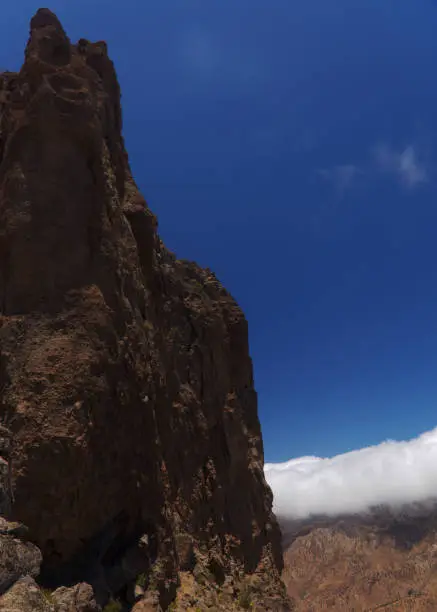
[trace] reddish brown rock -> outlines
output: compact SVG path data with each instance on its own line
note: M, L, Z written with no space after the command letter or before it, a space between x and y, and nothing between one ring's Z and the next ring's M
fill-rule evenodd
M282 565L279 530L271 509L272 497L263 475L263 449L247 339L247 325L242 312L212 273L192 263L177 260L163 245L157 233L157 223L131 177L121 132L120 91L104 42L71 44L55 15L42 9L33 19L24 64L19 73L5 73L0 80L0 414L12 435L11 470L14 498L11 517L29 526L30 538L41 548L44 558L42 580L57 586L85 581L92 583L101 601L127 578L126 553L142 538L149 543L143 550L147 588L159 590L163 608L173 599L179 582L178 543L192 537L193 566L207 564L213 581L220 586L228 576L238 582L267 564L271 571L263 575L270 593L284 599L278 573ZM181 564L187 569L186 547L181 547Z

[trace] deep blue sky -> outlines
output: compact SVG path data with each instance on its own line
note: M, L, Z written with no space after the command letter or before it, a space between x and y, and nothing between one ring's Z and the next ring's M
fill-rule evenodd
M437 2L430 0L161 0L155 2L96 0L53 0L50 6L58 15L72 38L106 39L116 65L123 92L124 129L134 173L151 207L159 216L161 236L176 254L212 268L242 306L248 318L267 460L276 461L306 454L327 456L392 438L408 438L437 425ZM40 3L24 0L2 6L0 68L17 69L21 62L30 17Z

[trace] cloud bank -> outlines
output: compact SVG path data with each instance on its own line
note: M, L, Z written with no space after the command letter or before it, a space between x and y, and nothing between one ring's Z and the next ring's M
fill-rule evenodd
M314 515L324 514L332 516L348 513L363 513L378 505L387 505L393 508L416 502L424 502L437 496L437 428L412 440L399 442L387 441L378 445L347 453L330 458L306 457L291 460L281 464L265 464L265 476L274 493L274 509L279 519L304 519Z

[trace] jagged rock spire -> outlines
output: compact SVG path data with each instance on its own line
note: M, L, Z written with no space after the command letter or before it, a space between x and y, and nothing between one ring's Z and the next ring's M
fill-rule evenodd
M48 64L59 66L67 65L70 61L71 57L71 44L59 20L55 14L48 9L44 8L38 10L31 20L30 27L30 37L26 52L27 57L34 57Z
M64 32L63 28L58 18L52 11L47 8L40 8L33 17L30 24L31 30L35 30L51 26L55 28Z

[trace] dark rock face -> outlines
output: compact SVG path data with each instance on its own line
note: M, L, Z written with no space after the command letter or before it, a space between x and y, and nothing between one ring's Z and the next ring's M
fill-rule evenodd
M134 570L121 567L130 554L135 556L134 566L144 568L146 588L158 590L163 608L175 597L180 568L187 572L202 564L211 568L212 581L234 580L237 598L240 581L252 574L264 587L253 600L262 610L287 609L279 577L282 564L279 530L271 509L272 496L263 476L263 449L248 347L247 324L239 307L210 271L174 257L159 240L156 221L131 176L121 132L120 90L104 42L71 44L57 18L44 8L33 19L23 67L19 73L4 73L0 79L0 415L12 439L1 473L0 489L8 490L12 517L28 526L31 537L44 554L42 578L56 587L90 581L104 600Z
M102 608L96 602L92 586L85 583L79 583L69 588L62 587L53 592L46 589L41 589L35 580L39 576L42 559L41 551L32 543L28 541L28 531L21 523L11 523L0 516L0 610L7 612L101 612Z

